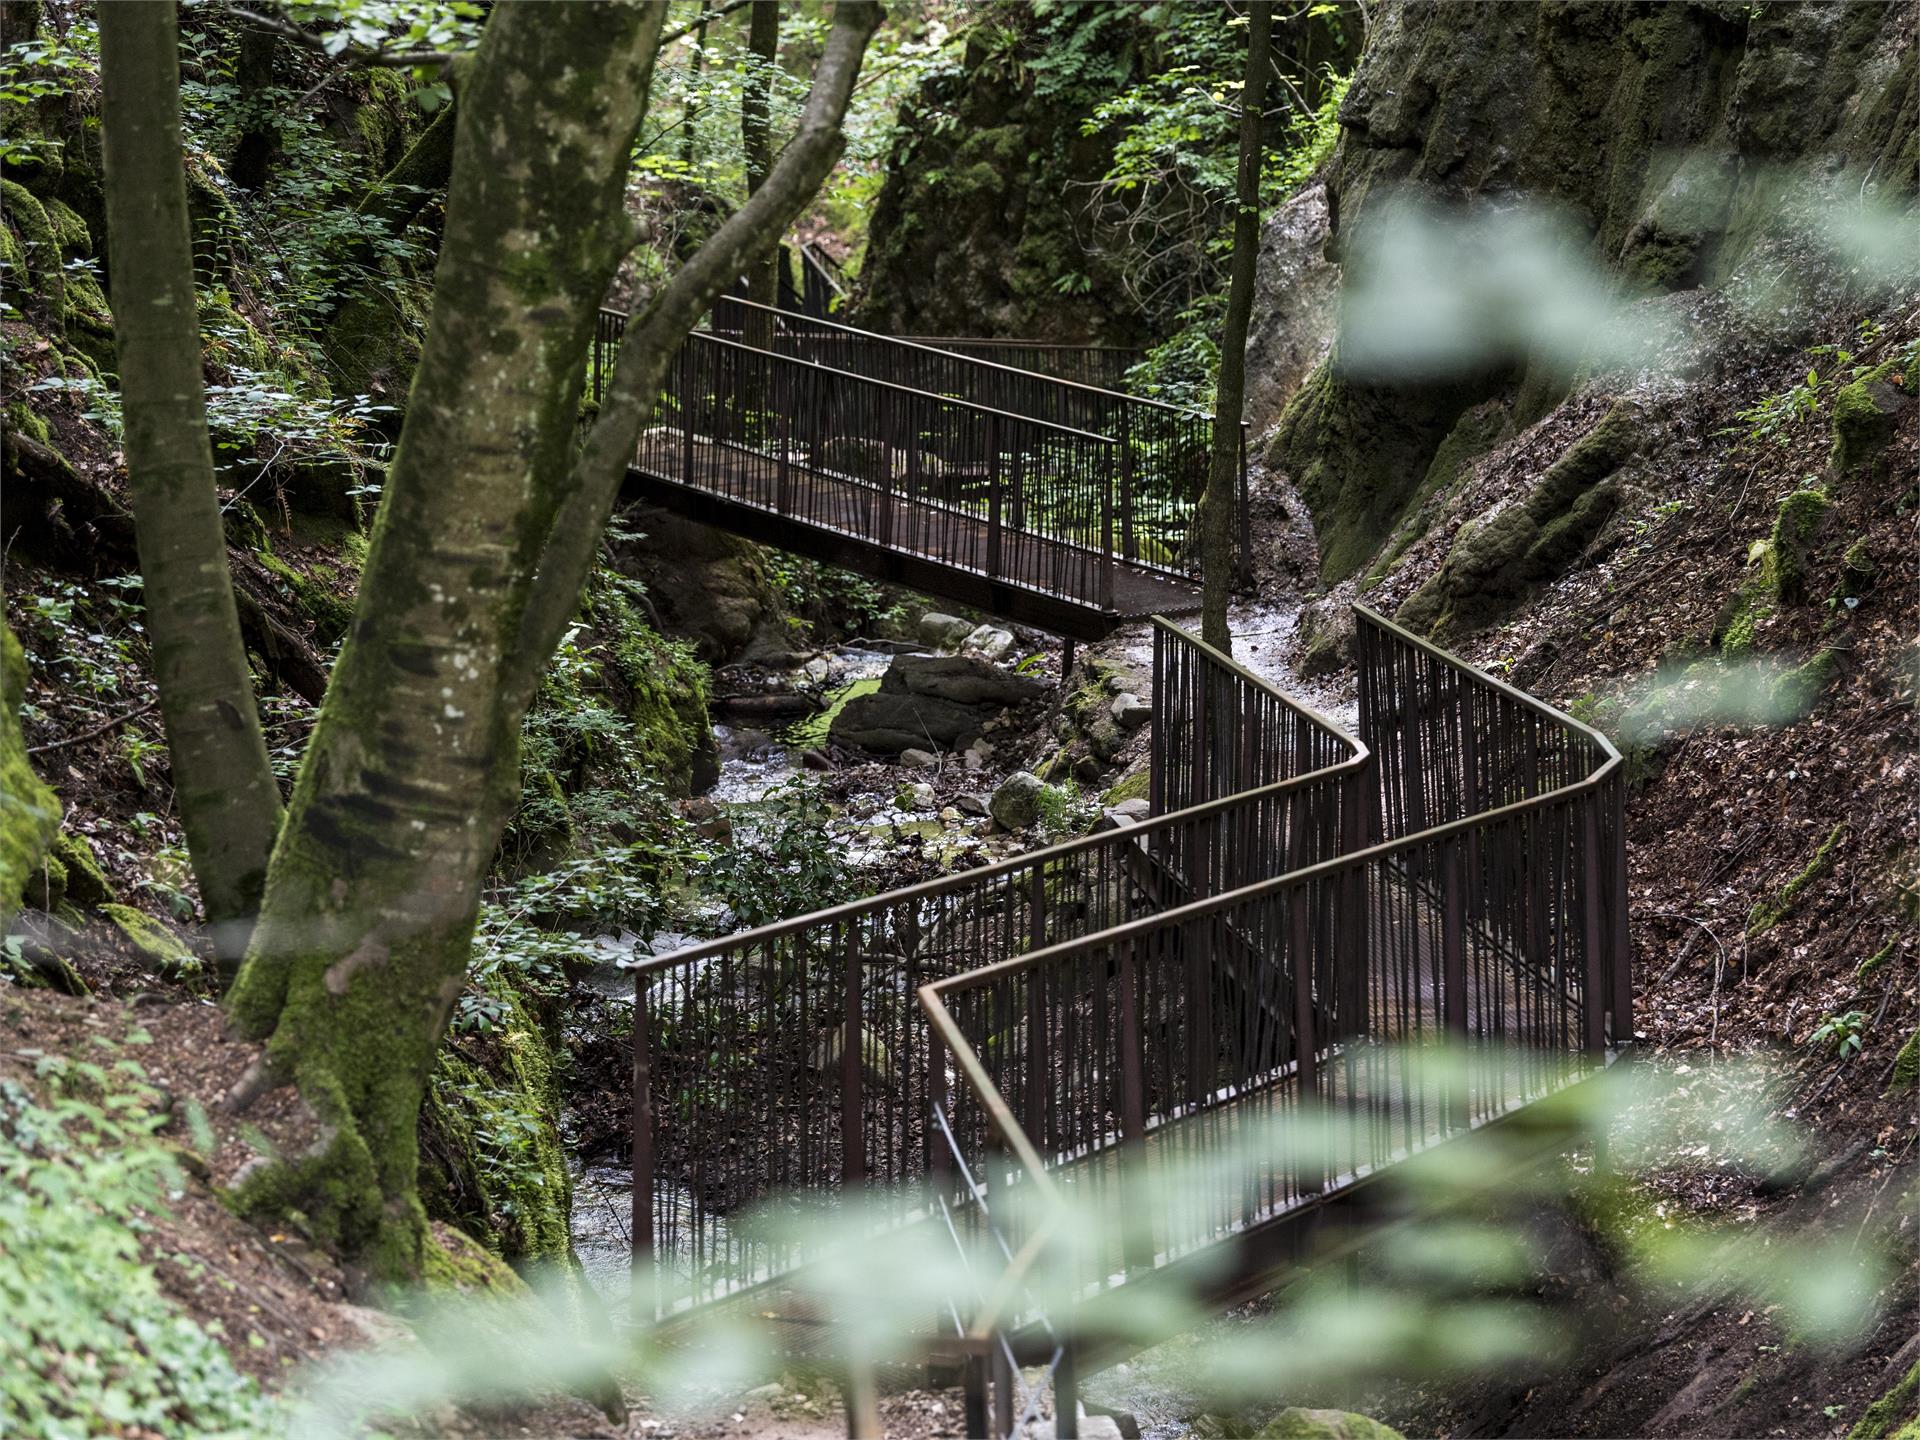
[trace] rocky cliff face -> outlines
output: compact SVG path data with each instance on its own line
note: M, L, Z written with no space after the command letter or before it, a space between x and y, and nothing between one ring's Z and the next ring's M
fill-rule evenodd
M1352 274L1397 197L1467 214L1523 199L1551 206L1577 232L1591 261L1625 294L1654 297L1702 288L1750 302L1713 336L1789 346L1832 310L1849 277L1803 244L1809 211L1850 203L1910 199L1916 184L1916 7L1867 1L1836 4L1396 4L1383 7L1340 117L1344 134L1326 181L1330 254ZM1577 388L1578 373L1518 351L1445 374L1393 379L1355 370L1338 343L1289 404L1266 459L1294 479L1320 530L1323 577L1331 583L1360 572L1468 460L1526 429ZM1793 294L1760 297L1756 287L1788 276Z
M1112 137L1081 132L1097 97L1118 92L1145 63L1151 31L1145 16L1114 6L1111 13L1060 22L1079 25L1085 48L1074 50L1084 76L1070 83L1031 62L1044 59L1051 34L1043 17L1017 15L971 42L962 66L934 78L907 107L871 222L859 323L889 333L1008 335L1073 343L1142 344L1144 322L1127 302L1113 261L1096 253L1075 203L1074 186L1098 180L1112 164Z

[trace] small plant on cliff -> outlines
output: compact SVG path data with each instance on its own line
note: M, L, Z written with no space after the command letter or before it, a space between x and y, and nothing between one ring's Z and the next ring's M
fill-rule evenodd
M1828 1014L1808 1037L1807 1043L1827 1050L1842 1059L1850 1059L1861 1051L1869 1021L1864 1011L1854 1010L1839 1014Z

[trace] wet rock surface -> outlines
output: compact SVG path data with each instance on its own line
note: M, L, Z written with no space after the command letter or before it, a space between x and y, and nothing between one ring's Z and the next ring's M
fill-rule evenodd
M1047 688L1041 680L1006 671L977 656L895 655L875 692L850 699L834 718L829 735L834 743L877 753L903 756L910 750L924 755L967 747L1003 712L1042 698Z

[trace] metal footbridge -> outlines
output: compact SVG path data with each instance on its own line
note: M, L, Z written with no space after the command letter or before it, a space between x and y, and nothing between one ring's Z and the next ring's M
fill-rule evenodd
M971 1434L1018 1431L1021 1367L1046 1367L1061 1435L1073 1433L1075 1378L1125 1356L1114 1304L1158 1284L1225 1306L1270 1289L1329 1218L1362 1209L1371 1179L1407 1156L1509 1118L1608 1065L1632 1044L1621 758L1604 736L1357 606L1358 734L1350 734L1163 618L1154 618L1150 819L645 960L634 968L631 1232L658 1319L734 1304L783 1317L803 1249L735 1218L771 1198L824 1215L856 1198L884 1223L927 1226L996 1262L928 1328L927 1343L965 1368ZM1096 631L1163 602L1133 584L1192 593L1179 568L1196 476L1155 471L1149 443L1123 464L1108 429L1138 419L1107 392L1022 385L951 354L873 379L899 343L827 326L810 354L804 324L742 315L738 334L692 337L636 462L647 494L780 545L805 528L834 536L840 563L882 550L951 584L920 587ZM1278 1121L1314 1114L1344 1119L1313 1153L1258 1143ZM1055 419L953 398L973 377L1054 407ZM1050 1264L1055 1303L1035 1305L1025 1279ZM1125 1219L1071 1235L1071 1214ZM1446 1084L1422 1061L1449 1043ZM1193 1160L1231 1151L1240 1163L1213 1171Z
M629 494L756 540L1074 639L1097 639L1123 623L1198 610L1189 533L1209 472L1214 422L1203 413L727 297L678 352L630 472ZM600 312L591 367L595 396L625 327L623 314ZM1245 436L1236 436L1236 524L1246 553Z

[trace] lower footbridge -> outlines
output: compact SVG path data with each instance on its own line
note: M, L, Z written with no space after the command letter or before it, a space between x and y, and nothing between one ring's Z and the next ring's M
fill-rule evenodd
M1015 1434L1039 1402L1022 1369L1050 1377L1058 1434L1073 1434L1077 1379L1143 1343L1123 1320L1130 1299L1167 1285L1222 1307L1274 1288L1330 1217L1363 1226L1370 1181L1412 1154L1503 1121L1611 1064L1632 1042L1620 756L1600 734L1357 606L1358 735L1350 734L1155 614L1149 819L635 963L632 1044L632 1224L636 1320L676 1327L722 1310L753 1315L802 1348L823 1328L802 1276L818 1259L802 1226L754 1223L755 1208L834 1227L847 1219L970 1256L973 1270L924 1321L924 1351L964 1368L970 1434ZM1140 612L1186 607L1194 591L1179 567L1205 448L1105 391L1060 393L885 350L896 343L831 326L814 359L795 332L769 346L701 332L683 350L635 465L646 495L719 524L1073 635L1095 635ZM991 381L1008 403L1065 417L1046 420L945 395ZM1311 1119L1325 1139L1306 1147L1283 1138ZM858 373L897 362L915 386Z

